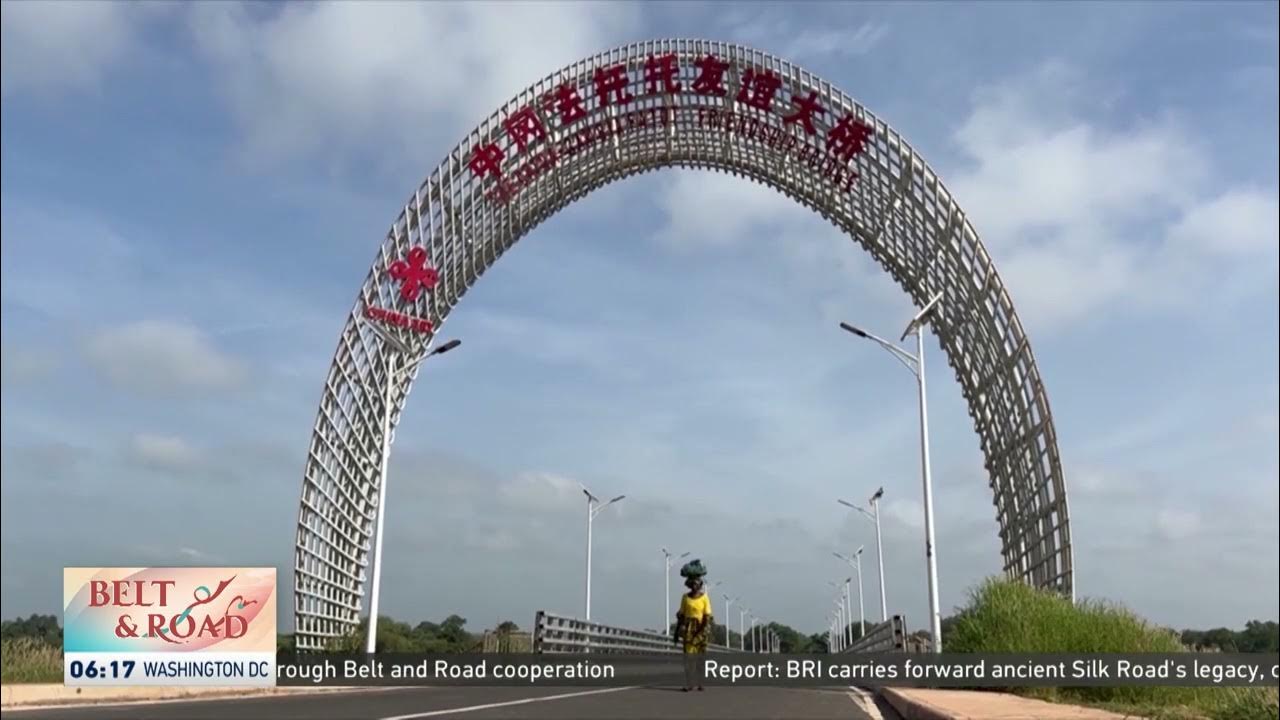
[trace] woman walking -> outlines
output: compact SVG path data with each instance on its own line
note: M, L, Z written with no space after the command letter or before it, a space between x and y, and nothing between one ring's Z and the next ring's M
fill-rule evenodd
M710 640L710 631L713 621L710 597L704 590L701 574L689 574L685 584L690 591L683 595L677 616L676 631L676 641L683 642L685 683L684 691L688 692L696 686L698 691L703 691L703 658ZM695 561L689 565L697 564L699 570L702 563Z

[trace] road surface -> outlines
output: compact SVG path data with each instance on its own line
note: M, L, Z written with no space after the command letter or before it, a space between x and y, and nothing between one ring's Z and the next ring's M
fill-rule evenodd
M884 705L869 714L864 700L848 688L810 689L751 687L713 687L704 692L682 693L677 687L656 687L602 688L437 687L280 695L233 699L166 702L5 711L6 719L29 720L208 720L268 718L283 720L413 720L431 718L462 718L466 720L511 719L603 720L680 719L719 720L896 720L896 716Z

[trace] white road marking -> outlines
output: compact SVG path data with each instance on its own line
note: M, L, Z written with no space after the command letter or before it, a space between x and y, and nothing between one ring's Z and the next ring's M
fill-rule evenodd
M873 720L885 720L876 705L872 694L860 688L851 686L848 695L859 707L864 712Z
M476 711L495 708L512 706L577 697L616 692L633 689L640 686L629 686L627 687L617 687L545 696L456 708L437 710L382 718L379 720L409 720Z

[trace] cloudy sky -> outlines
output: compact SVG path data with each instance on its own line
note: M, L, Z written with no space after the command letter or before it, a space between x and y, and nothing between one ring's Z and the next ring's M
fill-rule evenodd
M1080 594L1123 602L1161 624L1205 627L1278 616L1277 334L1277 9L1274 3L1013 4L532 4L233 4L3 3L2 227L3 370L2 616L59 611L62 565L275 564L288 595L300 479L316 404L341 325L385 231L414 187L474 123L527 84L580 57L633 40L684 35L746 42L801 63L854 95L905 134L954 190L993 254L1029 333L1052 401L1068 478ZM391 463L383 612L414 621L460 612L478 628L508 617L526 626L537 609L580 612L584 535L581 483L628 498L596 521L594 618L631 626L656 626L663 617L661 546L697 553L758 616L820 631L834 594L826 583L849 575L830 553L874 546L873 526L835 503L885 487L884 537L889 606L918 628L927 614L912 377L882 352L837 330L840 319L893 334L914 311L906 297L854 243L770 191L726 177L668 170L602 189L539 227L469 292L442 335L465 339L461 350L434 360L414 390ZM941 599L946 610L1000 566L994 513L975 434L954 380L931 338L931 402ZM877 617L874 562L865 574L869 617Z

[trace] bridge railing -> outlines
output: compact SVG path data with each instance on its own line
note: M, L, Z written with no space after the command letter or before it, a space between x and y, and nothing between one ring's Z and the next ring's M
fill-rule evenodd
M900 615L894 615L889 620L868 628L864 635L841 652L845 653L898 652L904 651L906 645L905 619Z
M674 643L668 634L611 626L544 611L537 612L533 634L533 653L573 653L590 652L613 653L680 653L680 647ZM739 652L739 650L719 645L709 645L708 652Z

